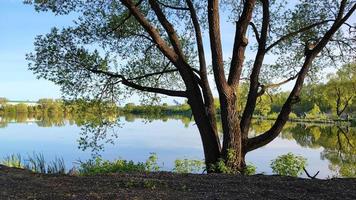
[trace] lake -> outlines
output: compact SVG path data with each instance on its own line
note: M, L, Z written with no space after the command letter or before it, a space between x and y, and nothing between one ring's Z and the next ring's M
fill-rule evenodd
M26 116L17 116L12 118L0 117L0 158L14 154L19 154L23 157L37 153L42 153L48 162L57 157L63 157L67 168L77 165L79 160L84 161L100 154L104 159L113 160L119 158L136 161L145 161L152 151L157 154L159 165L165 170L173 170L175 159L203 159L203 152L200 137L196 125L189 118L177 116L151 117L129 115L119 117L115 127L108 128L105 132L101 129L85 126L79 122L64 118L34 118ZM251 163L257 167L257 173L273 174L270 166L271 160L278 156L289 152L304 156L308 164L307 169L312 175L319 171L318 178L339 177L356 177L356 127L329 125L288 123L279 137L264 147L247 154L246 158L248 163ZM251 129L250 136L260 134L271 126L272 121L255 121Z

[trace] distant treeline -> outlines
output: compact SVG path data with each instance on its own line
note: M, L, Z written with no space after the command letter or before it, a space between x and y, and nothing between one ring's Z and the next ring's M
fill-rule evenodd
M290 119L321 120L331 119L334 120L347 120L356 118L356 64L348 64L339 69L335 74L329 74L327 83L317 83L305 85L299 98L299 102L295 104L290 115ZM62 115L81 116L88 115L95 118L100 113L106 116L116 116L130 114L155 117L160 117L166 115L180 115L190 117L191 113L190 107L187 102L179 105L169 105L165 103L160 105L136 105L132 103L128 103L122 107L112 103L104 102L79 100L73 101L68 101L48 99L40 99L35 106L22 103L14 105L8 104L7 98L0 98L0 115L14 115L18 114L45 115ZM280 111L290 92L267 92L259 97L256 106L254 116L270 119L275 119ZM249 88L248 83L241 83L237 93L239 100L237 105L240 117L245 106ZM217 112L221 112L219 102L216 98L215 105Z

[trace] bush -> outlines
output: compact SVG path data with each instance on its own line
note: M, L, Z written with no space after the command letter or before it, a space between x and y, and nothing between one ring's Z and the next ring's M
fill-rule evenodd
M128 161L120 159L111 162L107 160L103 160L102 158L98 157L94 159L91 159L85 162L81 162L78 170L80 175L89 175L104 174L109 173L130 172L144 172L146 169L145 164L140 162L139 163L135 163L132 161Z
M325 114L321 112L321 111L318 105L314 104L313 108L306 114L305 118L308 119L325 119L327 118Z
M249 163L249 165L248 163L244 172L245 175L254 175L256 172L257 167L255 166L251 163Z
M205 165L203 161L199 160L194 160L184 159L180 160L178 159L176 160L175 161L175 167L173 170L173 172L180 173L198 173L203 171L205 167Z
M291 176L296 177L302 173L303 169L307 164L307 161L305 157L294 155L293 153L289 153L284 155L279 156L274 160L272 160L271 165L273 172L279 175L286 176Z
M98 157L94 159L91 159L85 162L80 162L80 165L78 171L80 175L93 175L100 174L115 173L138 172L159 171L160 167L158 166L157 161L158 159L156 154L155 153L151 153L151 154L147 161L145 162L137 162L120 159L113 161L103 160L102 158Z
M297 119L298 117L295 113L291 112L289 115L289 119Z
M270 119L277 119L278 115L278 113L274 112L271 113L267 115L269 116L267 116L269 120Z

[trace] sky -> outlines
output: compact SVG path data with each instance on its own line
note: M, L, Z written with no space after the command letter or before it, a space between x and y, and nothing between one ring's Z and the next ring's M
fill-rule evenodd
M66 26L71 24L73 19L69 16L55 16L50 13L37 13L31 5L24 5L21 0L0 0L0 85L0 97L5 97L11 100L36 100L47 97L54 98L60 98L60 94L59 87L48 81L44 80L38 80L34 74L28 70L28 63L25 58L26 53L32 52L34 48L33 44L35 36L48 33L53 26L61 27Z

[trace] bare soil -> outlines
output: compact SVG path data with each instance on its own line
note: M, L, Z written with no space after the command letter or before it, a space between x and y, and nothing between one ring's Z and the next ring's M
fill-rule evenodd
M4 166L0 166L0 200L15 199L73 199L77 200L106 199L277 199L294 199L298 200L305 199L329 199L356 200L356 179L331 179L327 180L305 179L288 177L260 175L248 176L213 174L206 175L192 174L177 174L162 172L156 173L111 174L91 176L77 176L36 174L25 170L10 168Z

